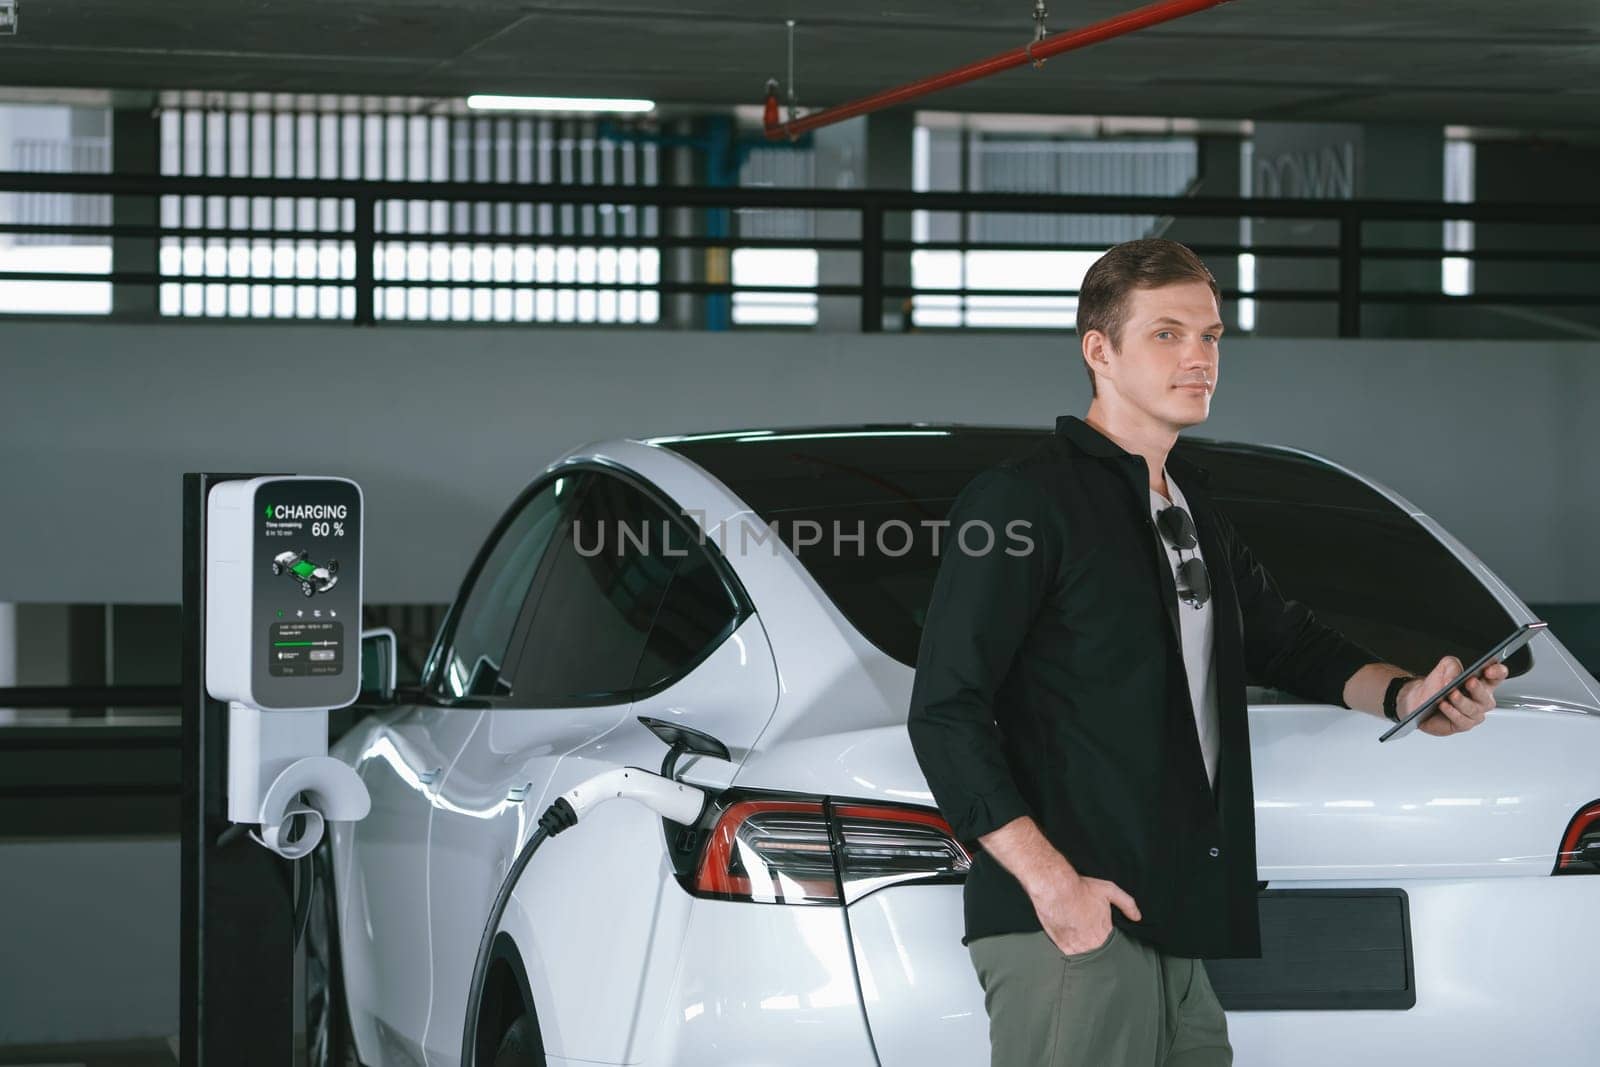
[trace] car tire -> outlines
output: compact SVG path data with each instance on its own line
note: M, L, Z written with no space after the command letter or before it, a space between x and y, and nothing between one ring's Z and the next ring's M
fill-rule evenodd
M274 576L281 575L282 571L282 565L276 561L271 564L272 573Z
M311 1067L360 1067L348 1015L337 925L337 907L333 892L331 852L325 840L310 857L315 883L305 937L305 1009L306 1063Z
M521 1015L513 1022L502 1039L493 1060L492 1067L547 1067L540 1037L533 1019L527 1015Z

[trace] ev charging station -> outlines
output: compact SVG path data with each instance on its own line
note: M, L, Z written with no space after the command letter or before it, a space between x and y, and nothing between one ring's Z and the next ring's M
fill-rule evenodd
M228 703L228 819L235 824L259 826L255 840L288 860L308 855L321 839L325 821L364 818L370 806L366 788L352 768L327 756L328 711L354 703L360 691L361 577L361 492L350 480L296 476L259 478L219 484L208 493L206 532L205 684L210 697ZM295 821L301 824L292 839L287 828Z
M328 711L354 703L361 689L363 507L360 487L350 479L292 475L190 474L184 480L182 897L180 1063L185 1067L289 1067L293 1057L296 876L291 866L318 846L328 821L358 820L367 814L371 801L356 771L327 755ZM310 871L302 871L300 909L307 907Z
M370 798L357 772L327 754L329 711L355 703L361 691L362 493L350 479L292 475L188 474L184 481L183 582L183 748L179 1059L181 1067L289 1067L294 1062L295 1002L294 964L301 922L311 906L311 871L294 872L321 841L328 821L360 820L370 810ZM617 799L631 800L682 826L698 822L706 808L706 793L673 777L676 761L685 752L730 759L722 742L681 725L644 718L640 720L670 747L659 774L631 766L605 770L556 797L520 848L492 906L475 961L463 1034L462 1064L488 1062L474 1045L479 1002L496 930L518 879L542 843L573 826L593 807Z

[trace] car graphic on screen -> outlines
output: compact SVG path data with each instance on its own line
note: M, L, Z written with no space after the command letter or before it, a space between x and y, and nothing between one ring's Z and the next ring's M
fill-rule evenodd
M338 583L338 560L329 560L327 564L319 566L311 562L304 550L291 550L279 554L273 559L272 570L274 575L287 574L300 584L303 595L309 598L318 593L328 592Z

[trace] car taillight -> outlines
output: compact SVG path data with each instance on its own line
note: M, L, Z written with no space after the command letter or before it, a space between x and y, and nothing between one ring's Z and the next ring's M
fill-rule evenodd
M830 808L840 840L840 864L844 901L846 905L885 885L914 880L964 877L970 867L970 855L953 837L949 826L939 815L928 810L881 805L837 803Z
M1572 819L1563 837L1553 874L1600 874L1600 800L1583 807Z
M693 890L700 895L774 903L807 904L838 902L838 889L828 824L821 801L740 800L723 810L708 836L693 882Z
M885 885L909 881L958 880L970 869L970 854L953 838L946 822L931 810L906 806L841 802L824 799L786 799L758 797L734 800L720 812L704 842L699 861L686 886L697 895L725 899L788 904L848 904Z

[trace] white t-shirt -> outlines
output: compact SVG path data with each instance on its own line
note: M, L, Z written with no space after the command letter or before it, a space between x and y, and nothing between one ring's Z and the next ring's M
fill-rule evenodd
M1220 743L1213 663L1213 597L1197 608L1180 597L1177 604L1182 640L1183 656L1199 740L1208 779L1215 787ZM1170 501L1151 488L1152 517L1172 504L1180 506L1193 517L1193 513L1176 482L1166 473L1166 482L1174 498ZM1157 536L1161 539L1176 585L1178 565L1184 560L1200 555L1198 545L1192 550L1177 550L1157 528Z

